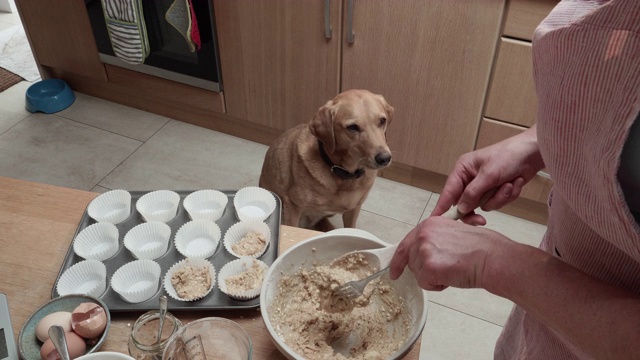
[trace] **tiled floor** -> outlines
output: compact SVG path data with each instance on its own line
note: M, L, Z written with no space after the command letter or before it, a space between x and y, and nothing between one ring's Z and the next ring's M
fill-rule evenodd
M22 82L0 94L0 175L97 192L120 188L131 190L172 189L236 189L249 185L257 185L266 146L78 93L76 102L69 108L53 115L31 114L24 109L24 94L30 83ZM488 359L492 357L494 344L511 309L511 303L482 290L448 289L440 293L429 292L429 315L422 342L421 359ZM379 178L363 208L357 226L389 242L396 243L421 220L428 216L439 195L413 187ZM537 246L545 230L544 226L496 212L486 214L490 228L501 232L515 240ZM0 30L20 23L16 13L8 14L0 13Z

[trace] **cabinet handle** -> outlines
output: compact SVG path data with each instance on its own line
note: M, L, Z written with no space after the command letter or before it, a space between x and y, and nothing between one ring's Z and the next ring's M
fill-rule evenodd
M354 44L355 40L355 35L353 31L353 20L354 4L354 0L348 0L347 7L347 11L348 15L347 20L347 41L350 45Z
M327 39L331 39L332 37L332 29L330 25L330 1L332 0L325 0L324 11L324 16L325 34L325 38Z

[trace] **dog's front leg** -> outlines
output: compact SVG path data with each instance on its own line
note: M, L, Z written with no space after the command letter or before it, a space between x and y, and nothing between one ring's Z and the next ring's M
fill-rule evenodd
M283 204L283 214L281 224L296 227L300 227L300 221L302 212L301 209L295 206L289 202Z
M350 210L342 214L343 223L344 227L353 228L357 227L356 226L356 221L359 215L361 208L361 206L357 206L357 207Z

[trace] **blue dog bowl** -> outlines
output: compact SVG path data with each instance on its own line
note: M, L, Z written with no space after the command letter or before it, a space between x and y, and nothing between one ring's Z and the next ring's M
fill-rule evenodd
M54 113L65 109L75 102L75 95L71 89L65 81L58 79L46 79L33 84L26 90L26 109L30 112L42 112L48 114Z

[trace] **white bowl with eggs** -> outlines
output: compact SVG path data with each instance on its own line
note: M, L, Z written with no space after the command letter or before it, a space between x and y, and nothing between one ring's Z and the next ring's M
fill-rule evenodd
M260 308L263 320L273 343L288 359L301 359L310 358L308 354L297 353L283 338L291 334L290 340L296 337L286 326L278 322L277 308L280 290L289 297L287 307L298 301L293 294L281 287L281 279L294 277L303 270L309 271L318 265L326 265L342 255L355 250L373 249L389 245L368 232L355 229L339 229L313 237L294 246L276 259L267 272L260 294ZM394 281L386 280L389 284L393 296L403 299L401 322L395 320L383 326L382 333L395 334L402 333L402 337L396 340L398 346L388 354L381 354L387 359L400 359L408 353L419 338L426 323L428 302L427 293L419 287L412 273L407 269L400 278ZM350 334L330 344L333 351L349 356L349 350L354 343L361 343L363 339L351 338L357 335ZM374 307L365 311L385 311L378 304L372 301L369 306ZM400 333L399 327L404 328Z

